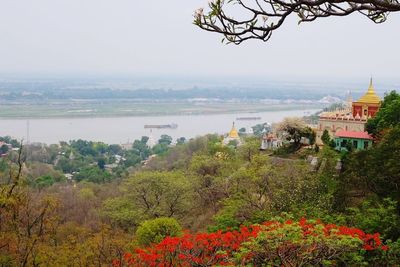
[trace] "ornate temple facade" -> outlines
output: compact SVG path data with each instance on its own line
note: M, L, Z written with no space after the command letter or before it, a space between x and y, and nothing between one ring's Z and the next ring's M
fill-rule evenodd
M323 112L320 114L318 126L316 130L317 136L317 144L322 144L321 138L324 130L327 130L331 138L335 138L335 133L339 131L364 132L365 130L365 125L368 119L374 117L380 106L381 100L379 96L375 92L371 78L369 87L366 93L361 98L354 102L349 99L343 109L327 112Z

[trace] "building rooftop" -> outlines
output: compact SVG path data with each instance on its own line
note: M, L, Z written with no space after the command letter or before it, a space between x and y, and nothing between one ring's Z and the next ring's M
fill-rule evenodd
M369 87L367 93L364 95L358 100L356 102L360 103L373 104L379 104L381 101L380 97L376 94L373 85L372 78L371 78Z
M340 130L335 133L336 137L349 138L363 139L372 140L373 138L372 136L367 133L369 132L360 132L350 131Z

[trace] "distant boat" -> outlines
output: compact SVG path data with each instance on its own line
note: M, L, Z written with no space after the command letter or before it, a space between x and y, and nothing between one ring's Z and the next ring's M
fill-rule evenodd
M236 120L259 120L262 118L260 117L240 117L236 118Z
M157 129L163 129L167 128L171 129L175 129L179 126L177 124L173 123L169 124L157 125L144 125L144 128L147 129L152 129L150 128Z

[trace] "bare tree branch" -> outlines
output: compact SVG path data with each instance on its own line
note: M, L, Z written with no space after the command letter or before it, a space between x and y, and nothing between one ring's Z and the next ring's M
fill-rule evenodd
M223 41L230 43L238 44L250 39L256 39L266 41L270 39L272 32L282 26L288 16L295 15L299 16L299 23L315 21L318 18L341 16L346 16L356 12L360 13L376 23L384 23L390 13L400 11L400 5L399 0L353 0L349 1L337 0L211 0L209 3L209 10L205 12L203 8L196 10L194 17L194 24L206 31L215 32L224 35Z

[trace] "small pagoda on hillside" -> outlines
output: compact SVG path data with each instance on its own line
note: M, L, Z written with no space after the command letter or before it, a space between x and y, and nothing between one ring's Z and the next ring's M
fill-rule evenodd
M242 144L241 139L238 132L235 127L235 123L233 121L232 127L230 131L226 137L224 138L223 143L226 145L234 143L238 146Z

